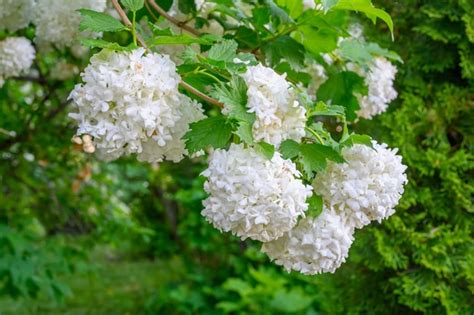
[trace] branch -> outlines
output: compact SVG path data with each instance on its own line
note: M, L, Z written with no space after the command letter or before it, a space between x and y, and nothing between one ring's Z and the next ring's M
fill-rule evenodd
M181 87L195 95L201 98L207 102L211 104L215 105L221 108L225 107L224 106L224 104L213 98L212 98L198 90L189 84L183 81L181 81L180 84Z
M180 85L181 87L204 100L209 103L217 106L222 108L224 105L220 102L218 100L214 99L203 93L187 83L181 80ZM123 10L117 0L111 0L114 7L125 24L130 27L132 24ZM166 16L170 17L175 21L178 21L170 16L160 7L153 1L155 0L150 0L149 3L161 14L166 17ZM148 50L149 50L146 44L141 37L137 33L137 39L141 46ZM167 15L165 16L160 12L162 11ZM197 30L192 29L195 31Z
M186 23L179 20L170 15L155 2L155 0L147 0L150 5L162 16L169 21L177 26L190 33L197 36L200 36L200 32L197 30L187 25Z
M113 5L115 9L119 15L121 19L126 26L130 27L132 26L132 22L129 19L124 11L118 2L118 0L111 0ZM141 46L148 50L148 48L145 42L142 37L138 34L137 35L137 39Z

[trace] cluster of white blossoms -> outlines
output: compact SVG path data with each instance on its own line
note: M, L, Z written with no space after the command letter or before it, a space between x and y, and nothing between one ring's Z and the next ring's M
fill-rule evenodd
M357 111L357 116L362 118L369 119L386 111L390 102L394 100L398 95L393 85L397 71L397 68L389 61L383 57L375 57L371 63L368 70L364 70L359 66L349 63L347 68L353 71L364 77L365 83L368 88L368 94L366 95L356 94L361 109Z
M11 32L14 32L18 30L26 27L31 21L33 13L34 0L0 0L0 29L6 29Z
M300 220L297 226L283 236L274 241L263 244L262 251L268 255L270 259L275 261L275 263L282 266L289 272L292 270L300 272L307 275L311 275L328 272L334 272L347 258L353 239L354 228L344 223L342 217L332 210L324 208L322 212L318 217L314 218L307 217Z
M35 57L35 50L31 42L27 38L21 37L7 37L6 39L0 42L0 88L3 84L5 79L10 77L17 76L27 71L31 66Z
M78 112L69 115L79 123L77 134L88 134L94 137L94 144L100 157L105 160L112 160L126 154L138 154L138 159L150 162L158 162L164 159L179 161L187 152L181 138L188 130L190 123L204 118L200 106L178 92L180 78L176 71L176 67L169 57L153 53L144 55L145 50L141 48L130 52L115 52L105 50L93 56L88 66L82 74L84 83L77 85L71 93L70 97L77 106Z
M253 134L256 141L264 141L278 147L284 140L291 139L298 142L305 136L306 114L305 108L298 102L296 94L291 86L286 80L286 75L279 75L273 69L260 65L248 67L247 71L242 75L248 87L247 93L248 101L247 106L250 112L256 113L256 119L253 125Z
M398 203L404 191L404 186L407 182L405 171L407 167L403 165L401 156L397 155L397 149L389 149L386 144L377 144L374 140L373 148L363 145L356 145L352 147L343 149L342 154L347 163L340 164L329 162L327 168L322 172L318 173L314 180L313 185L316 192L321 195L327 207L332 208L343 217L347 224L356 228L361 228L375 220L379 222L395 212L394 208Z
M306 200L312 193L312 187L304 184L299 178L300 174L293 162L284 159L276 152L270 161L252 148L246 148L242 145L232 144L228 150L218 149L211 154L209 166L202 174L208 178L203 187L210 196L203 202L204 208L202 215L219 230L226 232L230 231L243 239L248 238L264 242L271 241L282 236L296 225L298 217L303 216L308 207Z
M104 12L106 8L106 0L64 0L60 1L52 0L37 0L34 9L35 13L33 17L33 21L36 26L36 40L40 45L53 44L58 47L69 47L73 45L77 42L77 37L79 34L80 14L77 10L84 8L100 12ZM89 38L93 34L87 34Z

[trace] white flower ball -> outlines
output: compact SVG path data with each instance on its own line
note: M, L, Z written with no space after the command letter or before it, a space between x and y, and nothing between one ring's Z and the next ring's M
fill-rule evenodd
M368 95L364 96L360 95L357 96L360 104L360 109L357 113L358 117L369 119L386 111L389 103L397 97L397 92L394 88L393 83L397 72L397 68L393 64L383 57L376 57L370 66L369 71L364 74L365 79L365 83L368 87Z
M325 208L321 214L316 218L312 218L308 217L301 219L297 226L283 236L271 242L264 243L262 247L262 252L266 253L277 265L282 265L289 273L292 269L306 275L311 275L329 272L333 273L346 259L348 255L349 249L354 239L353 234L354 229L350 225L346 225L340 216L334 211Z
M360 229L374 220L380 222L394 213L394 208L398 203L404 191L404 186L407 182L405 171L407 167L402 164L402 157L396 154L398 149L388 149L386 144L378 144L373 140L373 149L363 145L355 145L342 151L343 156L347 163L339 164L329 161L326 170L317 174L313 183L315 193L321 195L326 205L336 210L340 215L344 216L348 224Z
M104 12L106 8L106 0L63 0L59 1L53 0L37 0L33 21L36 26L36 40L40 45L53 44L57 47L70 47L77 42L77 36L80 34L79 29L80 19L81 21L80 13L76 10L83 8L100 12ZM96 37L100 34L94 34ZM90 37L92 34L88 34Z
M164 159L179 161L186 153L182 136L188 129L189 123L203 118L202 111L198 105L179 93L178 88L180 78L176 71L175 65L168 57L153 53L144 55L145 50L141 48L130 52L115 52L105 50L93 56L89 65L82 74L84 83L77 85L71 93L70 97L77 106L78 112L69 115L79 123L78 134L88 134L94 137L94 143L100 157L106 160L112 160L127 154L139 154L139 159L151 162L158 162Z
M6 39L0 42L0 76L3 80L13 76L17 76L29 70L35 57L35 50L31 42L27 38L21 37L7 37Z
M0 0L0 29L6 29L11 32L14 32L20 29L27 27L31 21L33 12L34 0Z
M299 142L305 134L306 116L306 111L304 107L300 105L296 98L294 91L290 85L285 79L286 75L279 75L273 69L259 65L249 67L243 77L248 87L247 91L249 112L256 112L256 120L253 125L253 134L256 141L264 141L278 147L282 141L289 139ZM224 114L226 110L224 107Z
M246 148L242 145L232 144L228 150L217 149L211 154L209 166L202 174L208 178L203 187L210 196L203 202L205 208L202 212L203 216L218 229L225 232L229 231L238 236L243 240L247 238L264 242L274 240L293 228L296 224L299 216L303 216L308 207L306 199L311 196L311 187L305 184L298 178L300 174L292 161L282 159L278 152L269 160L251 148Z

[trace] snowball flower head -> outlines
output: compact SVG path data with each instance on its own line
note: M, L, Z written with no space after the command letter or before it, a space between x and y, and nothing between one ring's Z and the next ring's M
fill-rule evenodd
M264 141L279 147L281 142L287 139L291 139L299 142L305 134L306 115L306 111L304 107L300 105L292 88L285 78L285 75L279 75L273 69L260 65L248 67L248 71L242 75L248 87L247 91L249 112L254 112L256 115L256 120L253 125L253 132L254 138L258 141Z
M297 226L283 236L274 241L263 244L262 251L268 255L270 259L275 261L275 263L282 266L289 272L292 270L297 271L303 274L310 275L329 272L333 273L346 259L348 255L349 249L353 241L353 233L354 229L350 226L345 224L340 216L334 211L325 208L321 214L316 218L312 218L308 217L301 219Z
M60 1L52 0L37 0L33 21L36 26L36 41L42 45L50 42L58 47L70 47L75 43L79 34L80 14L77 10L83 8L92 10L102 12L106 9L106 0L64 0Z
M141 48L130 52L114 52L105 50L91 58L90 64L82 74L84 83L77 85L71 93L70 97L77 106L78 112L69 115L79 123L78 134L88 134L94 137L94 144L101 159L112 160L126 154L137 153L139 159L150 162L158 162L164 159L178 161L187 153L181 138L188 129L189 123L203 118L202 110L199 105L178 92L178 86L180 79L174 63L168 57L153 53L144 55L145 50Z
M33 12L34 0L0 0L0 29L6 29L13 32L26 27L31 21Z
M370 65L369 71L364 74L365 79L365 83L368 87L368 95L366 96L358 95L360 109L357 113L358 116L363 118L370 119L373 117L386 111L389 103L397 97L397 92L394 88L393 83L398 69L389 61L382 57L376 57Z
M242 145L232 144L228 150L217 149L211 154L209 166L202 174L208 178L203 187L210 195L203 203L205 208L202 212L203 216L218 229L225 232L229 231L243 239L249 238L264 242L274 240L293 228L296 224L299 216L303 215L308 208L306 200L311 194L311 187L305 184L298 178L300 174L293 162L283 159L278 152L269 160L251 148L246 148Z
M23 37L9 37L0 42L0 82L9 77L17 76L26 71L30 68L35 57L35 50L31 42L27 39Z
M373 148L357 144L352 147L343 149L342 154L347 163L340 164L329 162L325 171L318 173L314 180L313 184L316 194L321 195L326 205L333 208L346 219L347 224L360 228L375 220L380 221L390 216L395 212L394 208L398 203L404 191L404 185L408 182L405 172L407 167L403 165L401 156L397 155L397 149L389 149L386 144L377 144L374 140Z

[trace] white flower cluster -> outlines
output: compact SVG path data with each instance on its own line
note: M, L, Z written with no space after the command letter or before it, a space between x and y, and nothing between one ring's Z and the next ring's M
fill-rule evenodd
M102 12L106 9L106 0L64 0L60 1L52 0L37 0L34 10L35 12L33 21L36 26L36 41L41 45L52 43L58 47L69 47L76 43L79 34L80 14L77 10L83 8L92 10Z
M34 0L0 0L0 29L6 29L13 32L26 27L31 21L33 12Z
M93 56L89 65L82 74L84 84L77 85L69 97L77 104L78 112L69 115L79 123L78 134L88 134L94 137L94 144L100 157L106 160L113 160L125 154L138 154L138 159L150 162L158 162L164 159L178 161L187 153L181 138L187 131L190 123L203 118L202 110L199 105L180 93L178 89L180 78L176 71L175 64L166 56L155 54L144 55L145 50L141 48L130 52L114 52L105 50Z
M255 112L256 116L256 120L253 125L253 134L256 141L264 141L278 147L283 140L290 139L299 142L305 134L306 114L305 108L299 104L293 89L286 80L284 75L279 75L273 69L259 65L249 67L243 77L248 87L247 91L249 112Z
M321 214L316 218L308 218L301 219L297 226L283 236L274 241L263 244L262 251L268 255L276 264L281 265L289 272L295 270L307 275L311 275L328 272L334 272L346 259L348 255L349 249L353 241L353 228L343 222L342 217L333 211L325 208Z
M35 50L31 42L27 39L23 37L7 37L6 39L0 42L0 88L3 84L5 79L10 77L17 76L26 71L30 68L35 57Z
M375 220L380 221L390 216L395 212L394 208L398 203L404 191L404 186L407 182L405 171L407 167L403 165L401 156L397 155L397 149L388 149L386 144L377 144L374 140L372 148L362 145L357 145L343 150L342 154L347 163L340 164L329 162L326 170L317 174L313 183L314 188L317 194L321 195L327 207L334 208L336 212L344 217L347 225L361 228Z
M298 178L300 174L293 162L284 159L276 152L270 161L251 148L245 148L241 145L232 144L228 150L216 150L211 154L209 166L202 174L208 178L203 187L210 195L203 203L205 207L201 214L218 229L226 232L230 231L243 239L249 238L263 242L267 242L282 236L286 232L290 231L296 224L299 216L303 216L308 207L306 200L312 194L311 186L306 185Z
M368 95L366 96L358 95L360 109L357 113L358 116L363 118L370 119L374 116L386 111L389 103L397 97L397 91L394 89L393 84L398 69L388 60L382 57L377 57L372 62L368 71L364 73L365 83L368 88Z

